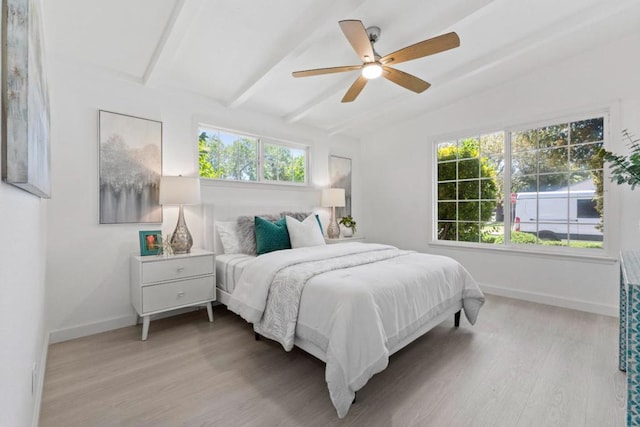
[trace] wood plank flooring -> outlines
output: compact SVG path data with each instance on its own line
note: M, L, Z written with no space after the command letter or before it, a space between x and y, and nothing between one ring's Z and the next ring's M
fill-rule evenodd
M390 365L358 392L358 400L345 419L339 420L329 399L324 376L324 363L296 348L288 354L277 343L266 340L255 342L251 326L222 306L215 307L214 324L207 323L206 309L152 322L148 341L140 342L141 326L134 326L50 346L40 421L40 426L335 426L546 426L625 426L625 375L617 370L617 319L488 295L475 327L463 318L459 329L453 328L453 317L390 358Z

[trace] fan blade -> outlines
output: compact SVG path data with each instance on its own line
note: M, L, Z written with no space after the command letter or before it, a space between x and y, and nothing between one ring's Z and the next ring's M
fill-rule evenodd
M353 66L344 66L325 68L306 70L292 72L293 77L303 77L319 75L344 72L355 70L359 70L363 67L360 65L355 65Z
M383 71L382 76L387 79L407 89L417 93L420 93L428 89L431 85L427 82L407 73L387 66L383 66Z
M455 32L444 34L409 46L392 53L384 56L379 60L383 64L395 64L415 59L449 50L460 46L460 40L458 36Z
M368 81L369 80L364 77L360 75L348 90L344 96L341 102L345 103L354 101L360 93Z
M375 60L375 58L372 46L365 28L361 21L357 20L341 20L339 24L343 32L355 51L363 62L371 62Z

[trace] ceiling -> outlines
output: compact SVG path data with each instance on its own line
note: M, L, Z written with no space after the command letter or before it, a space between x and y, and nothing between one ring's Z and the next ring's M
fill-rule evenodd
M298 0L58 0L43 2L47 48L50 55L103 68L152 87L168 87L202 95L230 108L261 112L322 130L327 133L358 137L390 124L434 110L527 73L637 31L640 20L640 0ZM372 80L354 102L343 105L341 98L358 75L358 71L303 78L292 78L291 71L345 65L360 65L359 60L340 29L338 20L359 19L367 26L378 26L383 30L375 49L383 56L400 48L449 31L456 31L462 41L459 48L401 64L396 67L431 83L431 88L417 95L384 79Z

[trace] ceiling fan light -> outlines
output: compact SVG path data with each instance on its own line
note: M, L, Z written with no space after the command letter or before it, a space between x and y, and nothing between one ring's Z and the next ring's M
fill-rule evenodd
M375 62L371 62L364 65L362 69L362 76L368 79L374 79L380 77L382 73L382 67L379 63Z

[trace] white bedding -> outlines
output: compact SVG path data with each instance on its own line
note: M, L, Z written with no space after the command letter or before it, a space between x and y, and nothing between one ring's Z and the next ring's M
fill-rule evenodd
M451 258L405 251L386 245L354 243L345 243L340 245L321 246L273 252L259 257L244 267L244 271L230 299L228 307L253 324L258 333L277 340L289 351L292 347L294 333L314 343L326 354L326 379L332 401L340 418L345 416L356 392L376 373L386 369L390 352L397 344L417 331L420 327L461 301L467 318L473 325L485 298L476 283L462 266ZM271 292L272 281L276 290Z
M222 254L220 255L216 255L216 282L217 287L229 293L232 293L243 271L244 267L256 259L256 256L241 254Z

